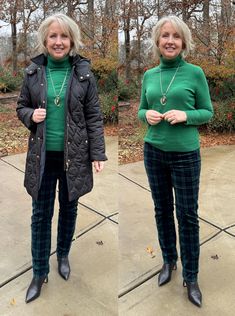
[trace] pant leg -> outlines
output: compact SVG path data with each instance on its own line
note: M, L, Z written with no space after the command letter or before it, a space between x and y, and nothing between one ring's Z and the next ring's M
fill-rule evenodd
M163 259L165 263L175 263L178 257L177 253L176 244L176 235L173 210L174 212L172 185L170 171L164 152L160 151L149 144L145 142L144 151L144 160L146 171L148 178L153 200L155 208L155 216L158 234L159 242L161 248Z
M77 214L77 210L78 200L68 201L68 192L66 174L64 171L59 178L59 205L60 205L58 222L57 245L57 257L64 257L68 255L70 250L73 237L75 229Z
M32 205L33 207L33 211L31 223L31 228L32 238L31 245L33 268L33 272L35 277L40 277L49 273L49 260L51 248L51 223L53 215L54 208L55 194L57 178L55 174L51 170L45 169L41 185L39 192L38 199L33 201Z
M198 205L199 183L201 163L199 150L193 152L177 154L179 158L174 158L172 165L172 179L175 192L175 196L176 212L178 221L181 256L183 271L183 277L186 281L193 282L197 280L200 247L199 242L199 232L198 209Z

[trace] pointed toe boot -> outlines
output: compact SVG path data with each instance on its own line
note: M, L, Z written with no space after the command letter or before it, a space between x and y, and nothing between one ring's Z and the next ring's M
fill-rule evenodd
M35 277L34 276L27 291L26 296L25 302L28 303L34 300L39 297L41 292L41 288L43 284L48 282L48 277L46 276L45 276L37 278Z
M64 280L68 280L70 275L70 267L68 257L60 257L62 258L58 258L58 271L60 275Z
M195 305L199 307L201 307L202 303L202 294L199 287L198 282L190 282L184 281L183 286L186 287L187 287L188 295L188 299Z
M158 285L161 286L167 283L171 280L171 277L172 271L177 269L177 267L175 263L169 263L171 264L165 263L164 263L159 275L158 280Z

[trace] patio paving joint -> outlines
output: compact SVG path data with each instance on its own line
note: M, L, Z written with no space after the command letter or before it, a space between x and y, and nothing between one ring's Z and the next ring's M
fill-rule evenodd
M21 172L22 173L26 173L24 171L18 168L14 165L8 162L1 158L0 159L1 161L8 165ZM4 156L7 157L9 156Z
M132 285L128 287L127 288L127 289L122 290L118 296L118 298L120 298L126 295L134 290L146 282L154 277L159 273L160 273L161 269L158 269L158 270L151 273L146 277L136 282ZM140 278L135 279L137 280ZM133 283L133 282L134 281L130 282Z
M78 204L83 206L84 207L97 214L103 217L105 221L105 219L107 219L118 224L117 222L110 218L110 217L118 214L118 212L116 212L110 215L106 215L102 213L101 212L94 209L90 207L83 203L79 202L78 203Z
M145 190L149 192L151 192L149 189L143 186L131 179L121 173L118 173L119 175L131 182L135 184Z

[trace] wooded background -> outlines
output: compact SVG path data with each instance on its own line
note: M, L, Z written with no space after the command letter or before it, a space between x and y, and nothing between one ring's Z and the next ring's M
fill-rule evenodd
M84 48L87 57L93 57L94 64L98 62L108 64L117 62L117 2L114 0L79 0L75 1L53 0L14 0L12 1L0 0L0 19L10 26L11 30L11 50L9 51L8 62L12 63L13 71L17 71L18 67L18 62L29 63L29 57L32 57L33 50L36 44L36 39L32 36L37 30L43 19L48 16L56 12L62 12L73 18L78 24L81 30L84 44Z
M139 96L141 79L145 70L156 65L156 61L152 57L150 36L153 27L162 16L170 14L175 14L184 20L191 29L195 45L195 49L186 60L201 66L206 74L213 100L229 100L229 112L234 111L235 85L235 26L234 22L235 14L235 1L227 0L128 0L78 0L74 1L52 0L0 0L0 18L11 30L8 39L11 45L7 45L7 38L0 38L0 53L5 50L5 58L0 67L0 88L5 91L14 89L14 81L18 80L17 74L30 62L30 58L35 54L36 39L35 34L40 24L44 18L56 12L62 12L73 18L78 24L81 30L84 46L81 50L81 54L92 60L92 68L96 76L103 106L103 110L108 121L117 121L117 102ZM16 77L12 79L12 73L7 73L6 69L11 69ZM1 26L2 31L6 26Z
M131 63L135 60L136 69L140 72L145 67L151 65L151 52L149 42L146 40L150 38L153 26L157 21L161 17L168 14L174 14L182 18L191 29L196 46L192 56L195 62L201 64L205 68L212 63L215 67L210 70L219 74L221 71L234 72L234 68L235 50L234 51L235 38L234 17L235 5L234 1L226 0L181 0L177 1L173 0L166 1L158 0L120 0L121 4L121 21L120 26L124 33L124 41L123 45L125 53L125 71L126 79L131 79ZM222 65L227 67L221 67Z

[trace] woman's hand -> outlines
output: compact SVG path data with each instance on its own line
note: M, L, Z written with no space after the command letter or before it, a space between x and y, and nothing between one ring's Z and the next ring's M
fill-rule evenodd
M185 112L184 111L176 110L171 110L163 114L163 119L168 122L172 125L179 123L186 122L187 120L187 116Z
M154 110L149 110L146 112L146 116L147 122L151 125L155 125L161 122L163 118L163 115L160 113Z
M95 170L97 173L102 171L104 167L104 161L93 161L93 166Z
M32 121L36 123L39 123L45 120L46 116L46 109L42 108L37 108L39 109L35 109L32 116Z

